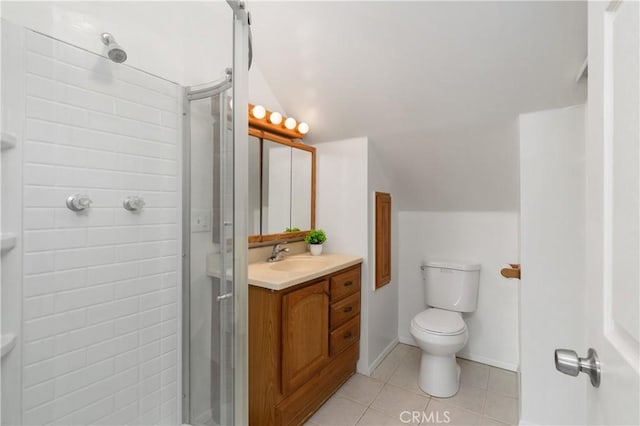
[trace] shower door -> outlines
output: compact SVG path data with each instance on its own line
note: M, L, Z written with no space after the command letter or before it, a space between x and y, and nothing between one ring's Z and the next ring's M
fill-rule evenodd
M196 425L210 425L233 424L233 334L234 330L233 293L233 167L232 123L230 113L230 84L221 83L218 89L208 90L202 95L194 91L187 93L188 103L185 107L190 142L185 153L185 164L190 184L185 190L185 224L191 222L184 235L185 255L184 315L185 325L184 363L187 368L184 375L185 402L183 411L185 423Z
M247 352L246 313L247 300L246 265L247 247L246 202L248 189L247 176L247 134L248 16L242 3L229 1L234 13L233 58L228 58L233 67L227 69L223 80L210 85L186 88L184 93L183 208L183 400L182 423L194 425L230 425L246 423Z

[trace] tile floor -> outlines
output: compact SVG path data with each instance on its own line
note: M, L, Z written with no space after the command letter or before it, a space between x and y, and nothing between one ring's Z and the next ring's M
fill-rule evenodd
M419 425L439 424L460 425L516 425L518 421L518 395L516 373L461 359L457 360L461 367L461 384L459 392L453 397L444 399L432 397L419 389L417 382L420 354L419 349L408 345L399 344L384 360L370 377L356 374L339 389L310 419L306 424L321 426L364 425L373 426L414 424ZM421 417L414 422L405 411L417 411Z

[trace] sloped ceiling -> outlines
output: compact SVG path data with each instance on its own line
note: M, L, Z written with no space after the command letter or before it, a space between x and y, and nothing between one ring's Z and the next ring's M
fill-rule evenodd
M586 3L579 2L250 2L255 60L287 114L308 122L312 129L306 140L313 143L356 136L368 136L394 184L394 200L401 210L457 210L478 211L519 210L518 133L517 118L520 113L584 103L587 86L574 80L586 55Z

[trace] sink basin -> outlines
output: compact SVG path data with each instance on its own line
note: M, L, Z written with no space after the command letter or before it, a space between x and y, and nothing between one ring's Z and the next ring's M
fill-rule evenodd
M327 260L320 258L315 258L307 257L305 258L285 258L285 260L269 264L269 268L275 271L290 272L298 273L299 272L312 272L321 269L328 265Z

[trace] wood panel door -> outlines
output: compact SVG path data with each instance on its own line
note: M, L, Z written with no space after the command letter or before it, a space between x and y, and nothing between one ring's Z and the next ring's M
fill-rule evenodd
M287 294L283 296L282 311L283 318L282 327L282 372L283 394L288 394L302 385L329 360L329 280L324 280Z
M376 202L375 217L376 228L375 235L375 242L376 252L375 256L376 262L376 276L375 287L379 288L389 283L391 279L391 194L376 192L375 197Z

